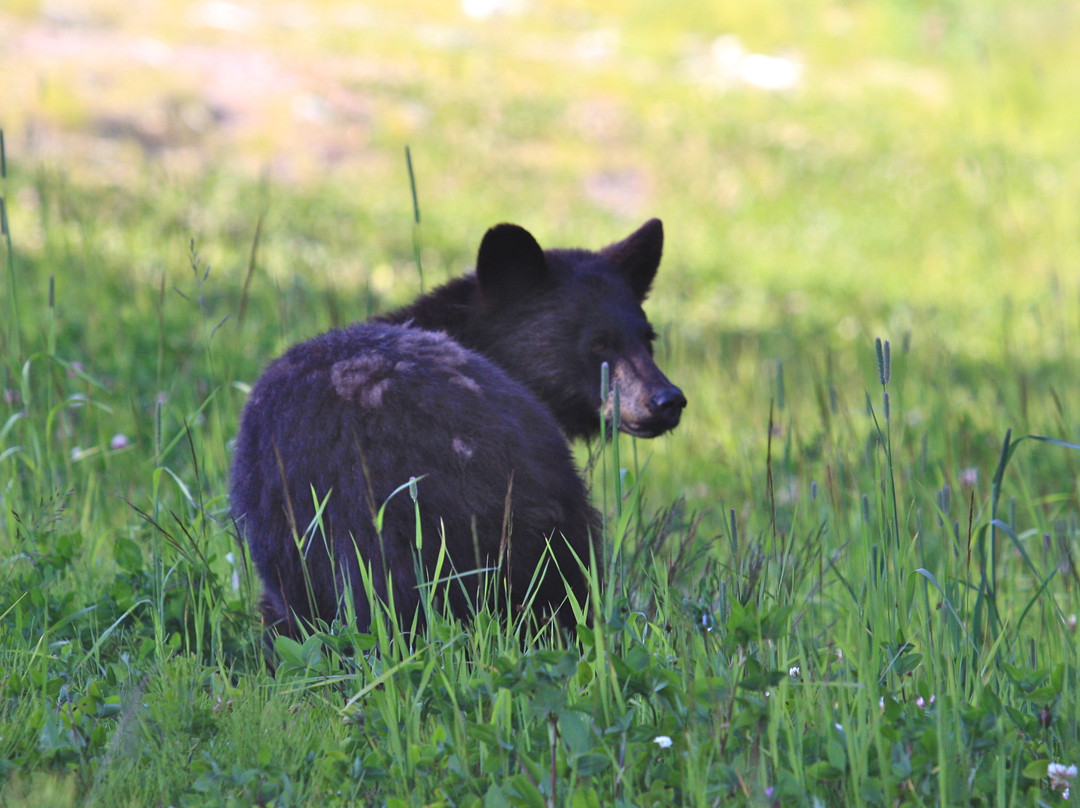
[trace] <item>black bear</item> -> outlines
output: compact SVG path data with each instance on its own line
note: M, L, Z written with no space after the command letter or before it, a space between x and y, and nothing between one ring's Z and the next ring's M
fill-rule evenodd
M620 429L635 436L654 437L676 426L687 400L652 361L654 333L641 308L661 261L662 223L653 219L626 239L601 250L542 250L527 230L504 223L489 230L481 244L474 273L448 283L398 312L322 335L295 346L271 364L254 386L241 418L232 475L231 508L263 582L263 619L279 631L295 635L297 624L344 615L343 596L351 591L358 625L364 630L371 620L366 580L380 598L409 620L419 604L416 558L429 582L437 576L453 614L467 620L483 593L493 593L516 609L528 598L538 612L556 614L565 625L573 619L564 606L568 587L582 603L589 591L583 569L600 538L597 517L570 454L566 438L597 435L603 411L610 421L613 396L601 400L601 364L606 361L620 393ZM493 572L499 576L494 587L484 581Z

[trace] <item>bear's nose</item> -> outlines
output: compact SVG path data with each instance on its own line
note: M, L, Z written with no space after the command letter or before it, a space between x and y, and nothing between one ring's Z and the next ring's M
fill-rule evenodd
M687 400L681 390L673 385L663 389L651 397L649 401L650 412L655 416L668 421L678 421L682 410L687 406Z

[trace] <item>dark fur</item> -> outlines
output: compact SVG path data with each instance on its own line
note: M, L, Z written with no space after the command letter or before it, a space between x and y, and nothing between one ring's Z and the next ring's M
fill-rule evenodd
M263 612L268 623L295 634L295 621L339 616L345 590L351 584L359 626L371 621L358 563L370 564L377 596L388 600L387 571L392 579L394 607L407 618L419 603L413 559L416 526L409 492L399 492L386 506L380 539L373 517L395 489L417 476L425 571L432 576L442 534L450 561L440 575L467 573L444 589L454 615L468 618L484 577L475 570L500 567L513 604L521 603L549 544L555 560L538 577L536 605L568 622L563 578L581 602L589 590L578 561L589 563L591 541L599 540L598 521L563 437L596 435L601 411L600 364L608 360L621 394L621 429L648 438L675 427L686 401L651 360L653 333L641 307L658 267L662 243L661 224L654 219L627 239L596 253L579 250L542 251L527 231L509 224L490 229L481 244L476 273L449 283L405 309L375 321L333 331L296 346L272 364L255 385L242 417L233 469L232 508L264 584ZM315 499L326 504L321 514L322 532L310 529L316 515Z

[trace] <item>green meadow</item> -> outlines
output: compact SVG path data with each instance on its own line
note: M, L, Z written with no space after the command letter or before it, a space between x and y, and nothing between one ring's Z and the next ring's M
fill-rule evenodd
M1080 105L1080 8L1053 0L882 0L407 2L72 4L19 0L0 9L3 147L0 330L0 806L569 806L1067 806L1080 762L1080 576ZM546 246L605 246L655 215L665 221L665 258L646 309L659 334L658 362L690 401L674 434L575 449L605 520L605 574L572 637L481 612L469 625L444 618L435 599L420 630L382 614L367 635L342 622L267 647L257 611L258 584L227 513L230 448L246 393L268 361L294 342L399 305L469 269L484 229L502 220L523 224Z

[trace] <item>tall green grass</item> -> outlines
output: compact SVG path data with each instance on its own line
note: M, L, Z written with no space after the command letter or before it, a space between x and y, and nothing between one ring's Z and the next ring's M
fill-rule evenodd
M44 312L38 329L25 314L19 342L5 342L4 541L0 758L6 804L357 804L416 805L1011 804L1059 800L1045 775L1049 762L1072 763L1078 753L1075 445L1054 436L1014 437L1004 424L972 466L954 472L965 450L935 425L952 420L955 387L1007 395L995 374L938 382L948 360L921 364L914 339L857 346L850 355L812 343L777 367L751 421L763 432L762 455L745 458L748 491L734 490L703 515L667 489L649 465L665 447L621 437L594 447L589 476L606 516L606 573L572 638L482 612L467 626L446 618L428 588L425 623L404 626L377 604L370 634L338 622L267 649L253 607L257 587L227 515L228 445L244 390L260 358L245 356L246 326L225 315L243 297L245 252L237 249L238 271L218 274L191 244L175 289L159 281L140 291L146 332L131 333L131 364L109 348L120 334L96 335L93 312L70 305L62 260L10 253L24 304ZM702 397L675 330L668 362L694 401ZM250 285L247 318L273 320L276 294ZM318 290L288 290L293 306L320 300ZM55 298L32 289L52 275ZM1050 382L1066 391L1074 380L1061 373Z

